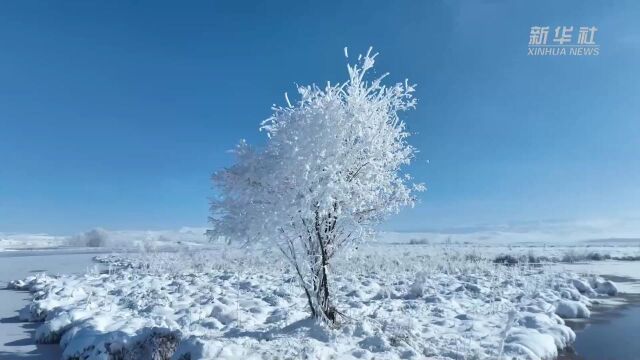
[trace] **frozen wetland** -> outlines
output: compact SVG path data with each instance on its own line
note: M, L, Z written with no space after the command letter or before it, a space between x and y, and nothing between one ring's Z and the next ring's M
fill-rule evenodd
M221 359L340 358L371 359L375 358L420 359L552 359L575 340L575 334L562 318L589 318L593 304L605 302L617 292L620 285L600 277L584 264L532 264L524 260L510 266L494 261L503 252L519 253L515 249L454 244L419 245L374 243L340 257L330 272L336 303L341 314L339 324L331 328L309 319L306 300L289 267L277 254L262 249L248 254L242 249L214 248L95 256L100 268L88 266L90 254L72 255L82 260L85 271L78 273L78 269L46 268L15 272L9 287L31 291L32 298L19 313L20 320L36 323L33 342L58 345L61 359ZM549 249L531 248L521 253L533 256L536 251L549 253ZM558 248L558 257L568 250Z

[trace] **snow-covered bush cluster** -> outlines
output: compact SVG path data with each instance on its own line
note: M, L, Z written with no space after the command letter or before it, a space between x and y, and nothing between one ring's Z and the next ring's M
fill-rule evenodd
M494 258L494 262L510 265L518 263L568 263L591 262L611 260L628 261L640 261L640 247L634 246L611 246L589 247L583 245L575 246L564 246L547 248L539 247L531 247L516 249L511 248L500 250ZM499 250L496 246L495 251Z
M102 271L84 275L55 277L39 275L10 283L11 287L34 292L33 302L20 313L23 320L43 322L36 332L36 341L48 343L59 342L64 350L64 359L214 359L351 358L419 359L432 357L439 359L498 359L501 353L505 359L552 359L576 337L573 331L564 324L563 317L588 317L592 299L617 293L615 284L596 277L583 278L567 272L540 267L498 265L472 251L466 252L445 247L425 249L388 245L362 246L360 253L337 258L331 289L344 316L340 327L331 327L310 319L305 296L288 264L269 251L249 256L239 250L143 254L101 257Z
M113 231L97 228L72 236L66 237L64 245L76 247L110 248L123 249L131 249L141 251L149 251L168 250L193 245L199 245L209 242L205 234L206 230L202 228L194 228L184 227L178 230L135 231Z
M96 228L78 235L70 237L68 241L70 245L92 247L105 247L109 238L109 235L107 231L101 228Z

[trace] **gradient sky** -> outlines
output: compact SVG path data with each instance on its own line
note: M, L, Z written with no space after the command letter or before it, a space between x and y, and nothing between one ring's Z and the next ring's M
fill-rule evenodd
M270 115L270 105L284 103L283 92L294 93L296 84L344 81L347 75L343 47L348 46L352 59L371 45L380 53L376 66L379 73L391 72L390 80L417 82L418 109L403 116L414 135L410 140L421 152L410 170L430 187L417 207L391 219L385 229L411 230L545 219L572 219L638 216L640 207L640 1L347 1L228 2L96 1L2 1L0 7L0 232L44 232L66 235L97 226L113 229L161 229L206 225L211 172L231 162L228 152L241 137L259 145L265 140L257 125ZM596 40L601 46L600 57L526 57L530 26L598 26Z

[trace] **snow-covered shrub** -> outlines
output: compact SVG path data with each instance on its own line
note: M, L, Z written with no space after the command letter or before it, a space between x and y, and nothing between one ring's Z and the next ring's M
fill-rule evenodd
M43 287L47 283L49 278L43 274L38 274L32 275L24 279L14 280L8 282L7 287L8 289L21 290L27 290L35 292Z
M425 288L427 284L427 276L425 272L421 272L416 275L415 282L410 286L409 291L406 298L412 298L414 299L419 298L425 295L426 290Z
M70 245L76 246L99 247L106 247L109 240L109 235L107 231L101 228L96 228L72 237L68 241Z
M429 240L425 238L418 238L420 239L413 238L415 239L410 239L409 242L410 245L427 245L429 244Z
M580 250L573 248L568 248L564 253L561 260L563 262L572 263L582 261L599 261L608 260L613 257L609 254L603 253L596 251L588 251L585 249Z
M513 265L518 264L519 260L515 256L506 254L502 255L498 255L494 260L494 263L508 265Z
M497 264L501 264L511 266L518 264L523 264L538 265L544 262L548 262L550 258L543 256L538 256L534 254L531 251L527 254L522 254L518 256L513 255L509 254L503 254L499 255L494 258L493 262Z
M146 329L138 336L138 340L127 346L122 346L117 350L110 353L110 359L133 360L143 359L154 360L170 360L172 357L181 339L179 332L161 328Z
M602 254L598 252L591 252L585 256L587 260L596 261L600 261L607 260L611 259L611 256L608 254Z
M376 54L372 55L370 49L366 56L358 58L359 64L348 67L349 80L342 84L328 84L323 89L314 85L297 87L301 98L294 106L289 101L286 107L274 107L272 116L262 123L261 129L267 133L268 141L263 150L255 150L243 141L235 149L237 160L233 167L214 173L213 180L221 195L211 203L212 236L250 242L273 241L292 265L304 290L313 316L333 322L337 313L331 301L329 279L331 259L349 244L362 240L373 231L375 225L405 206L415 204L414 192L424 190L423 184L411 184L411 177L401 171L415 155L416 149L407 143L409 133L398 116L399 112L413 108L416 102L412 95L415 88L406 81L390 86L381 84L386 74L372 81L365 80L365 75L373 67Z

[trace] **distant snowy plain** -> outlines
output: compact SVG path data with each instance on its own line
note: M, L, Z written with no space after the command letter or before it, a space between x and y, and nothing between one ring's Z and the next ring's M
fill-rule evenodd
M565 325L563 318L589 317L591 304L608 301L619 291L636 291L633 287L625 288L597 276L613 269L621 276L638 263L606 259L640 256L640 242L614 234L596 242L595 237L552 242L550 232L522 232L519 241L511 241L519 232L486 230L453 233L387 233L371 243L362 244L337 259L330 272L331 288L342 316L338 327L330 328L309 321L306 302L293 274L277 253L265 248L249 250L206 243L200 229L187 228L171 232L104 232L100 248L77 247L97 234L51 239L42 235L21 243L15 239L3 254L18 251L16 245L28 244L28 248L58 248L31 252L95 252L97 266L88 266L76 276L65 272L26 275L22 271L9 286L33 294L19 314L21 320L37 323L32 342L61 345L57 355L64 359L343 359L552 359L575 339L575 333ZM504 254L513 258L514 264L495 263ZM47 268L33 263L34 270Z

